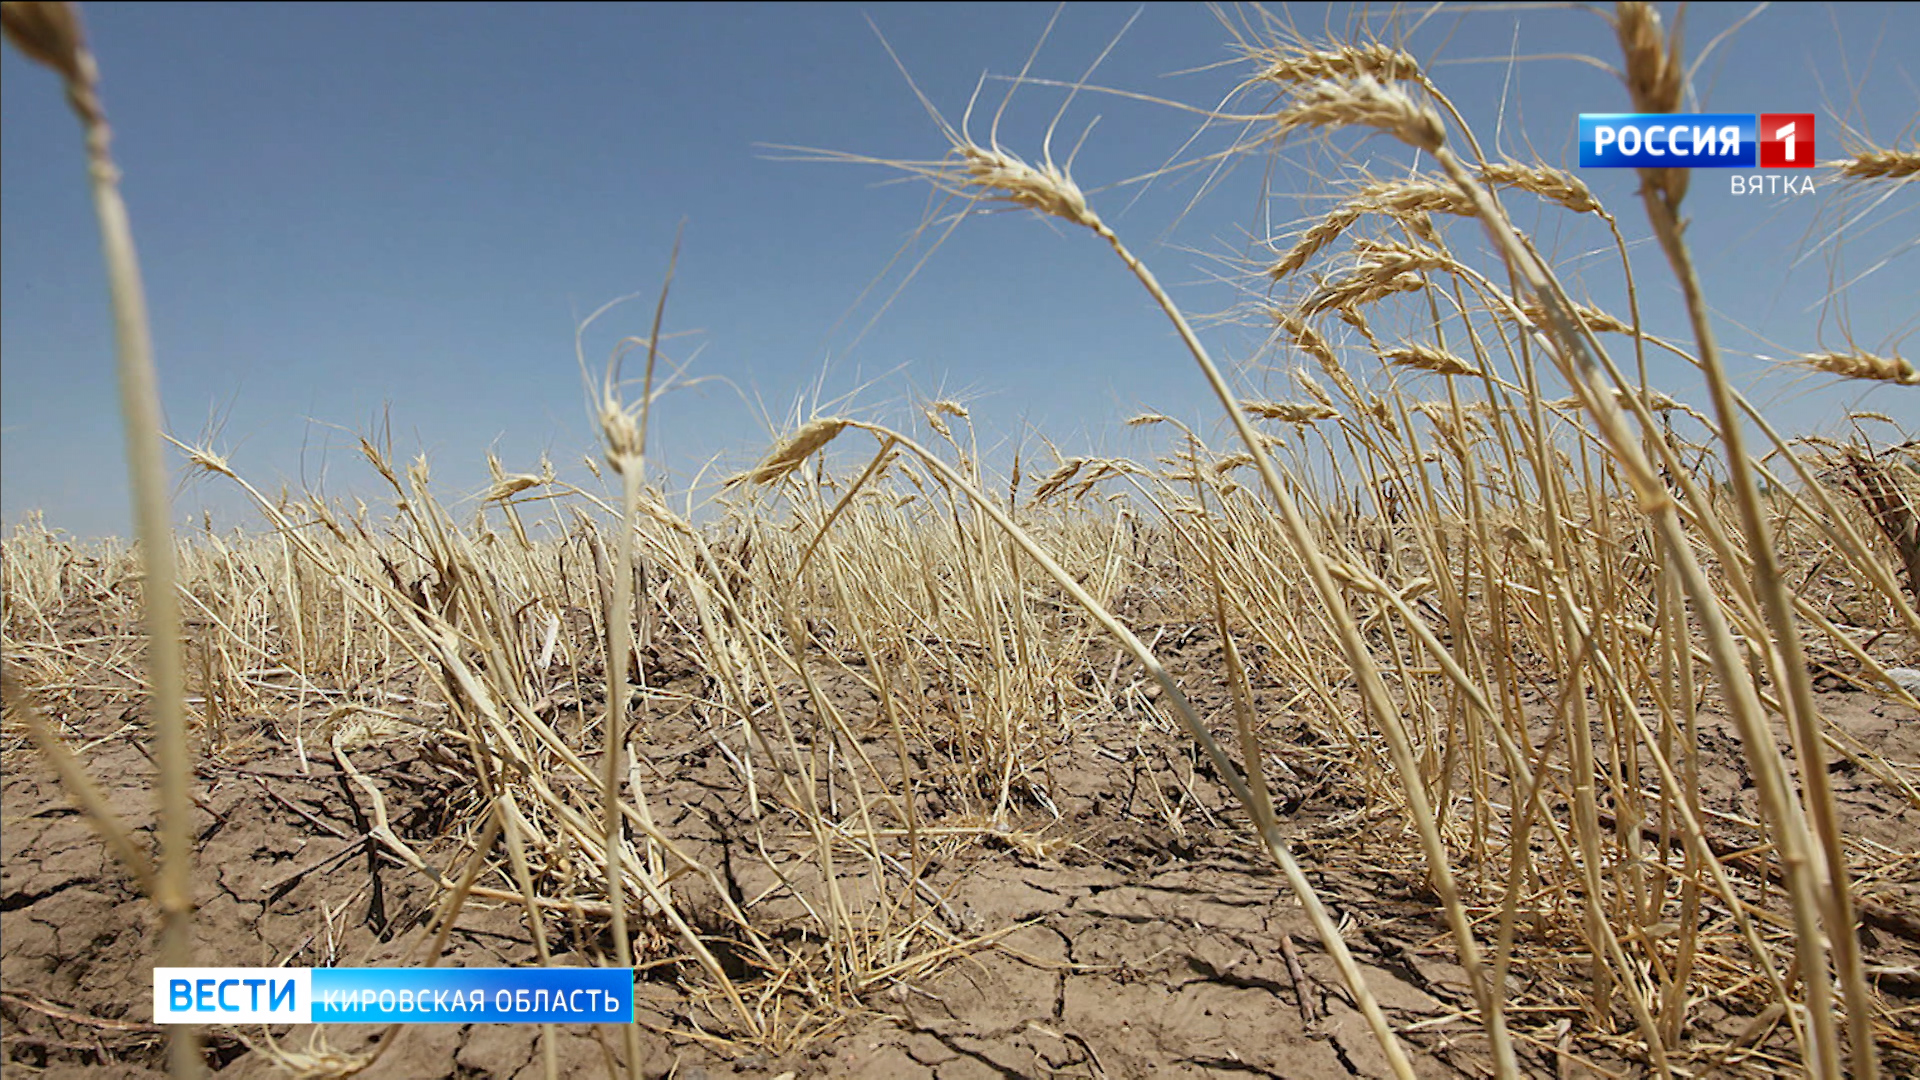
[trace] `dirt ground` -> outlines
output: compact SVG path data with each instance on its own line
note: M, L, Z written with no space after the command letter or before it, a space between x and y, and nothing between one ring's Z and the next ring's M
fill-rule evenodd
M986 833L945 847L928 877L955 929L998 938L933 970L861 996L862 1008L837 1018L791 1016L792 1049L778 1055L712 1044L717 1013L688 995L689 962L650 968L639 986L640 1045L645 1076L1043 1077L1258 1076L1300 1078L1388 1076L1384 1060L1285 881L1245 839L1242 822L1202 758L1143 712L1094 721L1049 763L1059 820L1035 805L1020 807L1019 843ZM266 731L205 759L198 772L197 962L209 965L361 966L403 962L423 938L438 893L427 879L367 843L369 806L328 753L298 756ZM156 917L33 752L14 746L5 761L0 899L0 1033L7 1075L148 1076L164 1071L163 1035L147 1022ZM1398 1028L1421 1076L1488 1075L1484 1039L1460 1014L1470 1003L1432 898L1410 862L1385 867L1368 855L1398 824L1366 816L1316 760L1311 732L1270 714L1272 745L1285 747L1290 776L1276 785L1298 852ZM661 827L752 895L758 890L735 771L690 719L653 723L636 742ZM1886 1049L1889 1069L1920 1068L1920 950L1920 871L1910 859L1861 883L1868 959L1895 1020ZM355 748L352 761L384 791L396 831L444 869L455 855L444 835L471 819L471 792L428 739L412 734ZM536 1077L544 1074L540 1029L507 1025L414 1025L366 1077ZM149 764L138 738L141 710L104 688L71 696L55 714L116 807L150 844ZM1635 1075L1639 1064L1553 1035L1584 1023L1577 1004L1546 1005L1556 973L1516 968L1511 984L1524 1068L1539 1076ZM1851 835L1894 851L1920 851L1920 812L1844 760L1832 770ZM1920 762L1920 717L1829 679L1819 703L1841 729L1892 762ZM533 963L535 951L521 909L474 900L459 919L443 963L460 967ZM1712 759L1702 779L1709 809L1750 816L1752 799L1733 732L1715 722L1703 734ZM617 1028L560 1026L553 1048L561 1076L597 1076L625 1055ZM208 1030L208 1056L224 1077L278 1076L258 1030ZM304 1051L317 1031L335 1051L366 1049L378 1029L330 1026L276 1034L282 1047ZM1737 1033L1749 1023L1738 1000L1701 1002L1697 1023ZM589 963L590 933L554 940L561 962ZM1204 630L1175 651L1193 665L1207 660ZM1260 704L1278 710L1286 688L1264 687ZM1729 852L1754 840L1725 824Z

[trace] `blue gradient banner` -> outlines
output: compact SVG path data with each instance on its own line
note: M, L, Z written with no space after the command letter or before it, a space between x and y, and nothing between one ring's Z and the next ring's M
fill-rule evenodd
M1579 114L1580 164L1583 168L1669 167L1700 168L1755 168L1758 159L1757 118L1755 114Z
M631 1023L634 1014L633 971L627 968L320 968L155 968L154 974L155 1023Z

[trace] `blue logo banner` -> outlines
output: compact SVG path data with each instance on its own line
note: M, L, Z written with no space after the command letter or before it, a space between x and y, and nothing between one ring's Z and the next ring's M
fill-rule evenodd
M251 1023L631 1023L634 1015L634 988L632 968L542 968L154 968L155 1022L160 1024Z
M631 969L601 968L337 969L312 970L312 1022L392 1022L631 1023L633 1016L633 977Z
M1757 117L1753 114L1579 114L1580 164L1582 168L1669 167L1696 168L1754 168L1757 162Z

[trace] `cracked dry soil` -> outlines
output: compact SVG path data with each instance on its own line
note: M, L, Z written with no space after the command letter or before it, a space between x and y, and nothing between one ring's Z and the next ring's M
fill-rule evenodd
M642 1073L648 1076L1040 1077L1263 1076L1309 1079L1388 1076L1385 1060L1283 880L1245 839L1224 789L1184 743L1130 716L1092 724L1050 763L1060 821L1032 807L1023 826L1059 842L1039 855L986 834L944 856L928 876L959 926L1010 933L919 978L874 993L817 1039L781 1057L710 1046L691 1033L712 1016L690 1001L673 965L651 970L638 987ZM198 772L197 955L200 964L362 966L402 962L423 938L437 894L425 878L365 844L366 810L338 766L316 755L305 772L287 747L265 739L202 761ZM137 1077L162 1074L165 1048L147 1002L157 919L32 752L10 754L0 792L4 845L0 868L0 1028L7 1074ZM1319 777L1308 754L1279 789L1311 877L1347 935L1375 993L1404 1037L1419 1076L1487 1075L1484 1040L1457 1016L1469 1001L1434 905L1411 873L1367 866L1351 800ZM711 865L726 861L750 896L773 878L742 855L738 785L722 756L686 720L654 724L634 745L661 780L650 794L662 828ZM395 831L444 868L470 793L417 736L357 750L353 760L385 792ZM414 1025L365 1077L538 1077L545 1074L539 1028L511 1025ZM139 710L104 696L64 722L112 804L151 844L150 765L137 740ZM461 967L533 963L533 945L519 908L470 901L442 962ZM1822 701L1858 739L1899 760L1920 751L1920 723L1867 695L1827 693ZM1875 842L1912 850L1920 816L1844 770L1835 779L1854 825ZM617 1030L560 1026L553 1046L560 1076L599 1076L624 1055ZM208 1030L207 1055L222 1077L280 1076L258 1045L262 1031ZM1706 773L1712 799L1738 810L1747 795L1736 748ZM1536 1076L1592 1075L1530 1042L1521 1063ZM364 1050L379 1029L333 1025L320 1030L334 1050ZM1876 963L1913 964L1912 942L1882 934ZM1274 745L1311 745L1311 734L1278 723ZM555 952L581 951L590 935L560 935ZM1910 881L1891 894L1895 907L1920 895ZM281 1045L303 1049L309 1032L281 1032ZM1615 1058L1607 1066L1632 1075L1635 1064Z

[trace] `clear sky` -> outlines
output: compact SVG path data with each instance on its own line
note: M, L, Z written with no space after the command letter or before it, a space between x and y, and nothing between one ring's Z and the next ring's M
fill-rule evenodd
M332 495L378 494L352 440L389 406L398 450L429 453L443 495L476 490L491 446L510 470L530 470L544 450L571 479L595 444L573 342L579 319L608 301L635 293L585 337L594 365L622 335L645 333L676 228L686 234L667 322L672 359L706 382L663 399L650 448L671 487L684 487L708 460L742 466L767 446L767 421L856 390L850 409L902 423L915 396L962 397L990 443L1040 430L1068 451L1131 449L1118 421L1143 410L1214 418L1198 374L1138 285L1093 237L1019 214L966 220L863 337L859 335L900 278L882 274L930 211L926 189L872 167L777 160L774 143L928 160L946 148L867 21L869 16L935 105L956 118L982 73L1015 74L1055 10L1049 5L175 5L85 4L148 288L167 422L185 440L213 430L239 470L263 488L318 486ZM9 526L34 507L79 536L125 533L129 516L105 287L77 129L51 74L8 50L0 65L1 513ZM1844 344L1840 314L1862 347L1908 354L1920 293L1918 186L1843 195L1732 197L1723 174L1698 173L1689 197L1690 233L1741 382L1789 429L1829 428L1846 407L1878 409L1920 428L1920 390L1847 386L1781 373L1765 357ZM1081 95L1065 115L1061 152L1098 116L1074 169L1101 211L1198 315L1246 301L1248 282L1220 282L1256 234L1309 214L1343 168L1404 169L1411 155L1384 140L1343 139L1348 159L1301 141L1272 162L1249 160L1190 210L1198 175L1110 188L1175 159L1198 126L1191 115L1107 96ZM1703 111L1818 113L1821 157L1839 154L1842 121L1884 145L1913 146L1920 107L1920 4L1774 4L1723 41L1697 73ZM1574 167L1576 114L1629 109L1617 79L1570 54L1616 59L1612 32L1593 11L1492 6L1432 12L1408 37L1487 143ZM1228 33L1204 6L1067 7L1032 70L1037 77L1075 79L1139 10L1093 82L1203 105L1220 101L1240 69L1201 70L1231 58ZM1650 246L1630 173L1584 174L1638 244L1656 330L1684 337L1665 263ZM1015 95L1001 140L1031 159L1061 93L1029 86ZM199 479L179 489L178 515L252 524L223 483ZM1699 3L1687 14L1690 57L1751 7ZM1590 239L1545 216L1521 223L1577 270ZM1258 328L1220 324L1206 334L1223 360L1248 361L1263 342ZM1356 24L1354 10L1295 4L1286 15L1309 35ZM1831 281L1865 273L1842 307L1822 303ZM1696 385L1668 366L1655 379L1683 397ZM1613 282L1581 282L1611 303Z

